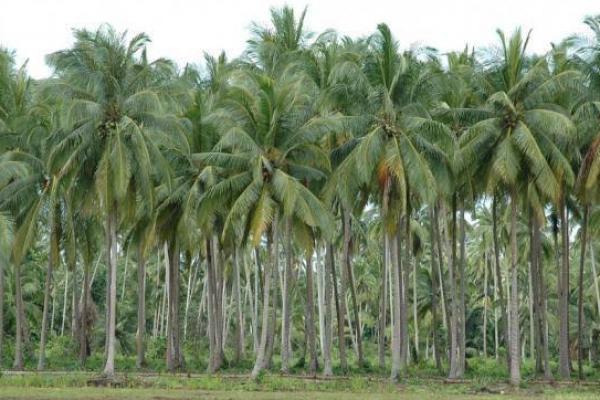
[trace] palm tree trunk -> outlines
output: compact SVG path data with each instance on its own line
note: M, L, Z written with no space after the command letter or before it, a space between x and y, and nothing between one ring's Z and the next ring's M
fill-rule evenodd
M146 276L145 256L143 245L141 242L138 246L138 253L137 260L138 258L137 279L138 296L137 319L136 346L136 368L139 369L143 368L145 364L145 344L144 346L146 321L145 308Z
M382 371L385 367L385 335L387 320L387 309L388 295L387 291L388 283L388 275L390 260L390 248L389 237L387 233L384 233L383 255L382 282L380 291L380 295L378 323L378 352L379 366Z
M435 364L438 371L442 370L440 354L441 347L438 329L439 322L438 319L438 297L439 287L438 272L439 266L436 262L440 261L436 258L435 243L437 224L434 220L437 216L435 214L434 208L430 207L429 212L430 210L430 245L431 249L430 253L431 261L431 284L432 288L431 293L431 309L432 319L431 326L433 342L433 345L435 349L434 356Z
M460 311L459 300L459 284L457 266L457 234L456 211L457 206L456 193L452 198L452 236L451 261L449 271L450 275L449 280L451 287L451 299L452 309L451 313L450 334L451 338L450 347L450 367L448 379L462 379L463 375L460 363L461 358L460 355L461 350L460 346L459 329L460 319L459 315Z
M495 274L497 285L497 294L500 305L504 341L507 345L509 335L508 326L508 317L506 307L503 306L506 304L503 287L500 260L500 247L498 241L497 216L497 194L494 194L492 208L492 231L494 251L495 270ZM510 370L510 352L507 351L507 364Z
M593 244L593 240L589 240L589 246L591 266L592 273L593 277L592 278L594 285L597 307L598 315L600 315L600 291L599 278L597 272L595 261L595 254Z
M333 267L334 260L333 257L333 246L329 241L326 245L326 249L325 260L322 267L322 274L323 284L324 332L323 349L322 347L324 365L323 374L325 376L333 376L331 351L332 347L333 325L332 288L334 284L332 281L332 276L329 272Z
M354 282L354 278L351 257L351 251L350 247L351 241L351 211L345 208L343 209L344 249L343 247L344 255L343 266L345 270L341 275L341 281L347 283L350 289L350 294L352 303L353 317L354 315L356 349L358 358L358 366L364 366L364 360L362 344L360 317L358 310L358 305L356 297L356 290ZM343 283L341 287L345 286Z
M168 301L167 326L168 330L167 337L167 368L170 372L174 372L182 367L182 359L180 345L179 310L179 280L180 254L178 240L175 234L170 243L168 266L169 281L168 288L168 293L169 303Z
M487 342L487 330L488 308L488 275L489 261L488 257L487 252L484 252L484 274L483 297L483 308L484 306L483 321L482 337L483 347L483 357L486 358L488 357Z
M15 320L16 318L15 341L15 351L14 356L13 369L18 370L23 370L24 366L23 345L23 305L21 287L20 264L15 262L15 295L16 313Z
M270 313L270 293L273 270L278 268L278 242L277 215L275 212L271 225L271 251L269 263L266 263L264 270L263 303L262 315L261 336L254 367L252 371L252 378L256 379L264 368L264 364L266 357L266 350L268 337Z
M235 245L234 252L234 295L236 307L236 335L235 339L236 343L235 350L235 359L238 364L242 360L244 353L244 344L243 321L242 307L240 278L239 255L239 248Z
M109 271L109 296L107 300L108 314L107 344L106 361L103 373L107 378L113 378L115 373L116 323L116 302L117 280L117 207L115 202L112 207L107 216L107 225L106 229L107 237L107 263Z
M306 309L305 316L306 338L306 345L309 359L308 364L308 372L310 375L314 375L318 367L317 351L316 344L316 331L314 317L314 308L313 276L312 251L308 251L306 255Z
M292 237L291 226L292 224L290 216L285 221L285 232L284 236L285 240L285 252L286 260L284 269L282 290L283 292L282 300L283 304L282 311L281 364L281 370L284 374L289 372L291 357L292 357L290 344L291 336L291 296L292 274Z
M585 259L586 254L588 222L589 207L588 205L584 205L582 226L581 227L582 232L581 235L581 247L579 275L578 284L579 288L578 293L578 375L580 380L583 379L583 348L584 350L583 341L583 317L584 319L583 310L583 289L584 279L583 279Z
M558 283L559 283L559 374L561 378L566 379L570 378L569 330L569 265L568 248L569 244L567 222L567 215L566 202L563 196L560 206L560 221L561 241L562 249L561 253L562 259Z
M413 309L413 321L414 337L415 353L418 358L419 355L419 334L418 319L417 308L418 304L417 287L417 267L420 263L418 256L413 264L412 282L413 280L413 303L412 301Z
M401 256L400 252L401 248L401 226L399 228L394 239L390 241L390 245L392 265L392 302L391 306L392 314L392 357L391 380L395 382L399 380L403 368L402 361L402 347L407 344L402 342L402 334L401 330L402 318L402 279Z
M56 216L52 216L52 230L50 236L50 247L48 255L48 265L44 289L44 295L41 330L39 348L37 371L43 371L45 367L45 351L47 339L48 314L50 303L50 294L52 283L52 276L54 267L54 263L58 260L58 239L59 241L57 229Z
M347 359L346 355L345 330L345 282L341 282L340 286L344 287L338 289L338 282L335 265L335 261L330 265L331 269L330 271L332 278L332 282L334 298L336 308L337 322L337 330L340 365L341 370L345 373L347 372ZM344 269L342 260L342 270ZM339 280L343 281L343 279Z
M511 261L510 280L511 284L510 289L510 298L508 310L510 321L509 349L510 361L510 381L511 385L516 386L520 384L520 370L519 337L519 323L518 300L518 280L517 257L517 237L516 233L517 225L516 221L517 215L517 194L515 188L511 195Z
M324 294L324 266L323 261L321 257L320 249L317 242L315 247L316 257L316 267L315 272L316 276L317 298L317 307L319 326L319 342L321 351L323 351L324 346L325 324Z
M63 306L61 324L61 336L64 336L65 323L66 319L67 307L67 296L68 292L69 282L68 278L69 274L68 268L65 268L64 288L63 299Z

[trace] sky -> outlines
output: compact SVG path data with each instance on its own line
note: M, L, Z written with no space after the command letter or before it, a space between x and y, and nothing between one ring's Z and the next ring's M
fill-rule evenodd
M310 31L319 32L331 28L343 34L358 37L374 33L377 23L386 22L403 49L415 45L428 45L443 51L463 49L465 45L487 47L496 43L496 27L509 32L520 26L526 30L532 29L531 52L544 53L549 49L551 42L557 42L568 35L587 32L582 19L588 15L600 14L600 3L596 0L410 0L406 1L398 0L290 0L284 1L268 0L107 0L0 0L0 46L15 50L19 64L27 60L28 72L35 78L44 78L52 73L43 60L46 54L69 47L72 43L72 28L96 29L101 23L109 23L120 31L126 30L132 34L146 32L153 39L148 51L151 58L169 57L181 65L201 62L203 53L217 54L224 49L230 58L238 56L245 47L251 21L266 24L269 18L269 8L289 4L299 12L308 5L306 25Z

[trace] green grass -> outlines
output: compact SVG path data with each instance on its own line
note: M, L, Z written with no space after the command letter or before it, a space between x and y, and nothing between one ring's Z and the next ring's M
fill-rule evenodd
M530 382L517 389L512 389L501 381L480 380L474 379L462 384L446 384L438 379L416 378L408 379L397 385L375 376L366 377L351 376L325 380L307 378L300 376L281 376L267 373L258 381L252 381L246 376L218 375L164 375L128 374L118 375L125 387L117 388L101 388L88 386L88 380L97 375L87 372L55 373L40 373L28 372L22 375L4 374L0 379L0 399L83 399L87 400L106 399L239 399L243 400L264 399L308 399L312 400L339 399L381 399L426 400L471 398L476 399L518 399L525 398L581 400L596 399L600 398L600 384L580 385L574 382L558 384L552 387Z

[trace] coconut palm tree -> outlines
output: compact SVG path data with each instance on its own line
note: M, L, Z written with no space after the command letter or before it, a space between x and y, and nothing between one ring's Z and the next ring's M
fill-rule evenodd
M115 366L116 287L119 220L126 216L137 196L145 200L141 204L142 211L148 213L152 208L153 191L152 178L157 175L170 182L165 161L151 137L177 130L178 121L169 114L165 104L173 102L168 85L174 69L173 64L164 59L148 61L145 48L150 39L143 33L127 40L126 34L119 34L107 25L95 31L79 30L74 31L75 41L73 47L49 55L46 60L54 69L54 78L47 84L49 93L69 99L65 107L67 119L65 132L51 152L51 156L60 169L58 176L72 176L78 185L92 189L87 193L103 208L106 239L109 295L107 299L108 319L106 363L103 373L109 378L114 376Z
M514 386L520 383L520 361L518 299L517 219L519 195L523 190L524 176L533 177L536 188L546 197L558 200L561 189L557 176L559 172L572 177L569 164L560 151L559 145L568 141L575 128L567 115L545 107L544 100L560 89L562 82L572 78L572 74L568 72L550 77L546 60L542 59L532 63L525 55L530 35L523 36L520 30L516 30L508 39L502 31L498 31L500 42L500 56L492 61L489 79L492 85L497 91L488 98L484 110L489 113L487 117L473 125L461 139L461 159L470 168L484 171L488 189L505 188L510 198L510 248L511 259L509 279L510 285L510 296L508 304L509 332L510 380Z

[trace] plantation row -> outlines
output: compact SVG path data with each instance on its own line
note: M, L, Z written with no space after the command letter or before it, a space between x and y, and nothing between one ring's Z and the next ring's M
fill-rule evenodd
M342 37L331 30L315 36L304 28L304 17L287 8L271 10L271 26L254 25L245 52L238 59L206 56L203 65L180 68L167 59L148 60L146 34L129 37L105 25L96 31L76 30L73 47L47 55L52 77L33 81L8 50L0 51L0 352L20 370L32 359L44 370L47 342L62 343L58 336L72 335L82 368L90 357L103 359L103 374L112 379L118 366L114 359L136 353L136 368L147 368L147 346L152 343L153 357L164 357L168 371L186 370L185 352L204 359L209 372L253 362L252 377L271 367L327 375L353 368L386 371L393 381L407 375L411 364L429 363L450 379L463 379L468 357L496 357L499 369L508 369L511 383L518 386L524 357L535 360L535 373L549 379L580 374L600 361L600 292L594 256L600 231L600 17L586 18L591 36L566 38L541 56L527 53L529 35L517 30L508 37L500 30L496 47L442 54L431 48L402 49L385 23L367 38Z

